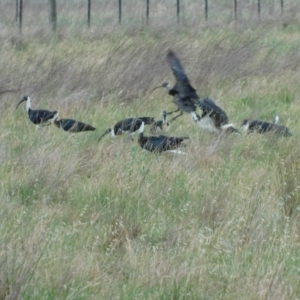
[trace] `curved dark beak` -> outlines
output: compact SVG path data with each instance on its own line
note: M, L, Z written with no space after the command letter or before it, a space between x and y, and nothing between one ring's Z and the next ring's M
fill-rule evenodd
M165 85L161 85L159 86L158 86L151 90L151 93L155 90L159 88L163 88L164 86Z
M110 128L108 129L99 137L98 142L106 135L110 132Z
M16 107L16 110L20 104L25 101L27 101L26 97L25 99L24 97L18 104Z

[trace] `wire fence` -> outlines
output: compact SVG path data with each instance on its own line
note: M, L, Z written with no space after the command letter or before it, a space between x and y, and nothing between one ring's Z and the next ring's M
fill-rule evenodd
M110 24L140 24L148 26L155 26L161 23L168 25L176 23L182 25L193 25L199 22L211 22L252 21L274 19L289 13L291 14L299 12L300 5L298 0L207 0L138 0L72 0L68 1L64 0L48 0L48 4L37 0L28 0L23 3L23 0L15 0L15 8L13 8L12 1L6 1L5 17L9 14L14 15L13 11L15 10L15 20L18 25L19 31L22 32L24 18L27 18L27 24L39 23L39 18L43 19L42 23L45 23L45 19L49 19L48 25L54 32L58 27L62 27L75 24L89 28L92 26L106 26Z

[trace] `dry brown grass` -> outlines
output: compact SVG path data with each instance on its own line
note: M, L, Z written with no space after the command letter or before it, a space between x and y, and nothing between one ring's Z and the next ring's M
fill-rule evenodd
M299 172L298 105L300 56L296 50L299 43L297 27L261 26L244 30L243 25L224 28L200 26L192 29L131 30L127 27L109 35L103 31L86 33L62 31L53 36L43 32L20 36L6 32L0 39L4 45L0 59L0 88L18 89L18 92L1 94L0 175L1 186L0 239L0 299L292 299L299 299L298 278L299 250ZM175 82L165 58L168 49L173 49L181 59L193 85L201 96L210 95L226 112L237 127L244 118L271 119L278 113L281 122L291 128L293 136L287 139L261 135L245 135L218 138L202 131L185 115L172 124L167 135L190 135L184 155L154 155L144 152L126 137L105 138L98 144L97 139L106 128L125 117L149 115L159 118L163 109L171 110L175 107L162 89L150 94L151 89L164 81ZM69 134L51 126L37 131L28 119L24 107L14 108L25 93L31 95L33 108L57 109L62 117L78 119L95 126L98 131L90 133Z

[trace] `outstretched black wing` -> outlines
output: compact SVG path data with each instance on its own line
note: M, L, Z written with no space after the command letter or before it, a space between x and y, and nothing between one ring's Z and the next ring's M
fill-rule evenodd
M171 92L174 91L174 96L177 92L181 97L188 97L195 100L199 98L199 97L196 92L196 90L192 87L183 67L182 66L180 61L177 57L173 51L169 51L167 55L167 59L170 65L174 75L176 79L176 83L174 87L171 90Z

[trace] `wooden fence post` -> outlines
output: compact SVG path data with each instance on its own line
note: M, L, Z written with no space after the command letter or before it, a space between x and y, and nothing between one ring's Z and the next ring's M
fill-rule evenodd
M180 0L177 0L177 22L179 25L180 19Z
M234 0L234 17L236 21L237 19L237 0Z
M19 32L22 33L22 23L23 7L23 0L19 0Z
M208 0L205 0L205 19L207 22L208 18Z
M90 25L91 21L90 23L91 19L91 0L88 0L88 9L87 13L88 23L88 28L90 28Z
M280 0L281 2L281 13L283 13L284 9L284 0Z
M19 14L19 2L20 1L16 0L16 20L15 18L16 22L18 22Z
M258 8L257 6L258 10L258 17L260 21L261 15L261 11L260 0L258 0Z
M121 24L122 18L122 0L119 0L119 24Z
M56 0L49 0L50 8L50 21L52 29L55 33L56 30L57 24L57 15L56 4Z
M149 1L151 0L146 0L146 24L149 25Z

